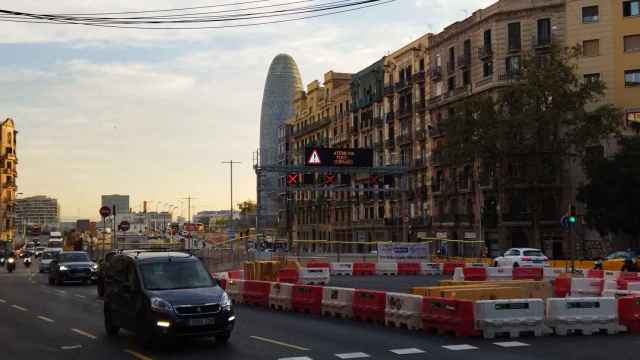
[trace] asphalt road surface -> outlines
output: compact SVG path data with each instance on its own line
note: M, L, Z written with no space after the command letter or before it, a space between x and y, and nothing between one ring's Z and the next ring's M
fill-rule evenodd
M640 336L630 335L607 336L527 337L516 339L484 340L480 338L459 338L433 335L352 321L290 313L274 312L265 309L237 306L237 326L229 345L218 345L212 340L203 339L183 342L172 348L147 349L140 346L132 334L122 333L114 338L108 337L103 328L102 303L97 297L94 286L69 285L62 287L48 286L46 275L28 272L20 266L18 273L8 274L5 269L0 269L0 359L141 359L199 359L274 360L278 359L301 360L336 359L486 359L497 360L520 359L560 359L564 360L615 359L637 359L640 342Z

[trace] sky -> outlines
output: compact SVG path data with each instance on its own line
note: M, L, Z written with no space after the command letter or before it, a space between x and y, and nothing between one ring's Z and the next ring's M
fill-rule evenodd
M263 87L270 61L279 53L288 53L296 60L305 85L315 79L321 79L326 71L356 72L421 35L441 31L443 27L491 4L492 0L399 0L382 6L334 16L240 29L192 30L134 30L90 28L76 25L25 24L0 22L0 118L13 117L18 131L18 190L23 196L46 195L59 199L62 219L97 218L101 194L130 194L132 208L137 212L144 200L175 205L186 216L186 195L193 195L192 211L229 209L229 166L221 163L230 160L242 162L234 167L234 203L256 198L255 175L253 171L253 153L259 145L259 121ZM63 0L44 2L40 0L3 0L0 9L42 13L121 11L144 10L221 4L224 0Z

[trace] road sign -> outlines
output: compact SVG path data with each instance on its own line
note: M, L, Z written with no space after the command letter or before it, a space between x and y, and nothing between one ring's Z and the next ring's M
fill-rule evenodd
M307 148L305 151L305 166L318 166L341 167L349 166L356 167L373 167L373 149L349 149L327 148Z
M109 217L111 214L111 208L107 206L102 206L99 211L100 215L104 218Z
M123 221L119 224L119 228L120 230L125 232L129 230L130 228L130 223L127 221Z

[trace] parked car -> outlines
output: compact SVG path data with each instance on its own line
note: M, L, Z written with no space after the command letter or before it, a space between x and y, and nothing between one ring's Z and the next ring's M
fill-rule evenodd
M81 251L63 251L58 253L50 264L49 280L49 284L54 285L61 285L65 282L71 282L69 281L87 283L96 281L96 275L97 265L89 259L88 253Z
M628 249L624 251L615 251L611 253L604 258L602 262L602 268L605 270L614 271L618 271L622 270L626 262L637 262L640 255L640 251Z
M161 343L183 337L215 337L216 341L226 343L230 338L235 322L235 316L230 298L212 277L198 258L189 254L174 252L128 252L113 255L105 266L104 287L104 320L106 331L109 335L116 335L121 327L136 333L146 345L159 339Z
M544 266L548 265L548 259L541 250L532 248L511 248L505 252L503 256L494 259L494 266L508 267L529 266Z

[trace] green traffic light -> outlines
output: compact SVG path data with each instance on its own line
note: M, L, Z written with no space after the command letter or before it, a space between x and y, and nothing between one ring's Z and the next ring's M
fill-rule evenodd
M576 221L576 217L574 216L569 216L568 218L568 222L573 223L577 222Z

